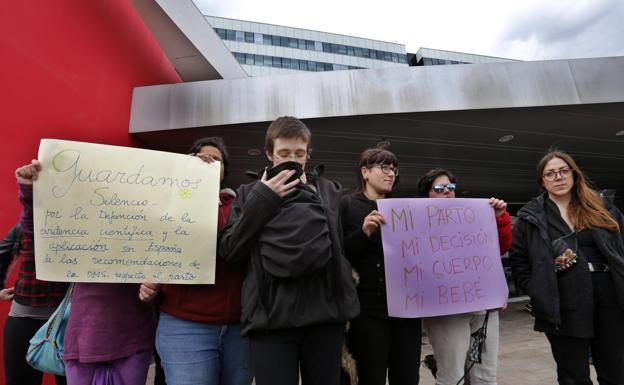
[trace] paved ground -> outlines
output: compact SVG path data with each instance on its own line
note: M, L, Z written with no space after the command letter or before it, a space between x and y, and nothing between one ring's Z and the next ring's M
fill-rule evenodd
M526 311L522 310L525 302L509 304L509 308L501 313L500 328L501 326L498 377L498 385L557 385L555 366L546 337L542 334L532 331L533 319ZM420 385L432 385L436 383L427 368L421 367L420 371L421 375ZM431 353L431 348L425 336L423 346L422 357ZM147 384L153 384L153 369L150 373ZM595 375L592 367L592 379L596 384Z

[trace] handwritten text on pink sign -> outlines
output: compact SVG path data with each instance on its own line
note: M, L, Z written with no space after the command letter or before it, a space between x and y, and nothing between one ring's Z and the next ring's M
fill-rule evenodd
M378 208L387 221L381 228L385 261L385 268L389 316L411 318L464 313L501 307L507 302L508 289L501 263L497 229L494 212L486 199L469 199L398 198L377 200Z

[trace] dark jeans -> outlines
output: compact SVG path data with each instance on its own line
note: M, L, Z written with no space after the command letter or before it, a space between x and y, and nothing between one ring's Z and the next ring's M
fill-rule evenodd
M46 321L27 318L9 316L6 321L3 334L4 348L5 385L41 385L43 373L34 369L26 362L25 358L29 345L30 340L36 332ZM66 385L65 376L56 376L56 381L57 385Z
M250 332L249 336L252 362L255 376L255 385L299 385L299 368L301 368L301 375L302 385L338 385L340 380L341 347L344 337L344 325L334 323L309 326L300 328L279 330L263 332Z
M597 373L597 377L599 385L609 385L624 384L624 310L618 305L612 280L609 273L593 273L592 278L594 294L594 338L577 338L546 333L550 342L553 355L557 365L558 380L560 385L591 385L589 365L589 352L591 347L592 360Z
M356 362L359 381L359 385L386 385L386 372L388 375L388 381L390 385L416 385L419 381L419 373L422 331L420 319L390 319L378 318L362 315L351 321L351 327L348 334L349 348Z

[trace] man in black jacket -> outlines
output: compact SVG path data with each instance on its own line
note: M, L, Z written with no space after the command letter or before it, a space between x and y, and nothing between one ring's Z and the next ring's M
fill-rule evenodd
M261 180L240 187L228 222L220 238L220 255L231 263L247 263L247 274L243 283L242 314L243 332L249 336L255 377L257 385L298 385L301 367L301 378L305 384L331 385L339 383L341 346L344 334L344 323L358 314L359 304L352 279L350 266L343 255L338 207L342 188L337 184L310 174L302 173L298 178L293 168L284 170L269 179L265 170ZM293 117L282 117L273 122L267 131L265 143L267 158L276 166L292 161L304 167L309 158L311 133L304 123Z

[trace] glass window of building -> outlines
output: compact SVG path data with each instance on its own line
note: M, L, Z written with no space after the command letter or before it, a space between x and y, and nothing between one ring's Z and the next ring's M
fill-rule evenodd
M346 47L347 53L347 55L352 56L356 55L355 54L354 51L354 47L348 46Z
M375 59L377 59L377 51L375 50L370 50L370 58Z
M319 42L320 41L315 41L314 44L314 50L319 52L324 51L324 48L323 43Z
M304 60L301 60L299 63L299 69L306 71L308 71L308 61Z
M272 35L264 34L263 35L263 44L266 45L272 45Z
M243 53L235 52L234 55L237 61L242 64L245 64L245 54Z
M323 51L323 52L327 52L328 53L332 52L331 49L331 44L329 43L322 43Z
M289 47L292 48L298 48L298 39L292 38L288 38L289 40Z
M297 59L291 59L291 69L293 69L298 70L299 68L299 60Z
M270 66L274 65L272 63L272 57L270 56L264 56L264 66L272 67Z
M305 51L306 47L306 41L303 39L298 39L298 48L300 49L304 49Z
M338 53L341 54L346 55L347 53L347 47L344 45L338 45Z
M333 69L333 65L330 63L324 63L324 70L327 71L332 71Z
M244 32L240 31L235 31L235 40L241 42L243 42L245 39Z
M245 64L250 65L254 65L255 63L254 59L254 55L252 54L246 54L245 60Z
M362 57L366 58L370 58L370 50L365 48L360 49L362 50Z
M273 67L280 68L282 67L281 60L281 58L277 57L273 57L272 60Z
M398 56L396 53L393 53L391 54L392 58L392 62L396 62L395 63L399 61Z
M218 29L215 29L217 33L221 39L225 40L227 35L225 30L220 28L216 28Z
M290 69L291 65L291 59L287 58L282 58L281 60L281 64L282 68L286 68Z
M308 61L308 70L311 71L316 71L316 62L312 61Z
M254 33L254 43L257 44L263 44L263 35L259 33Z
M232 40L232 41L236 40L236 35L235 31L231 30L226 30L226 39L228 40Z
M244 33L245 37L245 42L250 43L254 43L254 34L250 32L246 32Z

